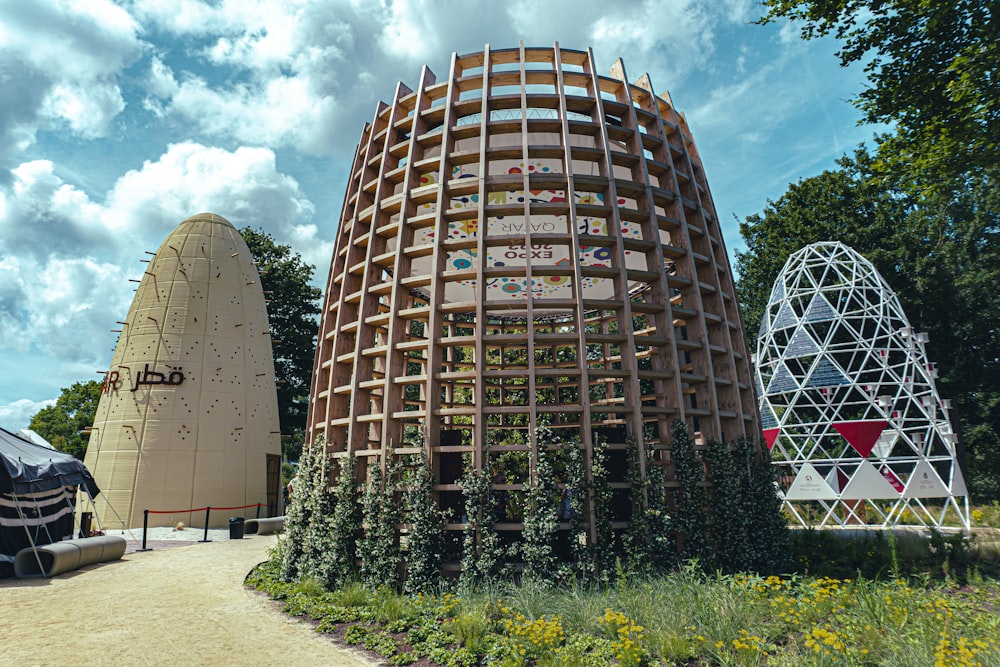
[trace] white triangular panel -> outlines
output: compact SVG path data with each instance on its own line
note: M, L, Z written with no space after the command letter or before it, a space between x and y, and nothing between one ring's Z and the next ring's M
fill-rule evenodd
M886 428L872 449L872 455L880 459L886 459L891 453L892 449L899 437L899 432L895 429L890 429Z
M866 499L898 499L900 495L870 461L864 459L840 495L844 500Z
M968 496L968 491L961 470L956 460L953 464L953 476L951 492L952 496Z
M805 462L785 495L786 500L837 500L837 494L816 470L811 463Z
M906 498L928 498L947 497L949 493L947 487L926 459L918 462L908 482L903 494Z
M830 487L835 491L839 493L840 489L840 486L836 467L833 467L826 477L825 480Z

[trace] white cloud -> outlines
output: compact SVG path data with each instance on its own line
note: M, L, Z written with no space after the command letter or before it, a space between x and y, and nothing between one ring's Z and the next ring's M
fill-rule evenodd
M14 169L12 182L0 191L0 347L9 355L32 355L57 363L58 382L71 383L79 378L80 366L88 369L85 374L108 363L115 342L114 323L125 316L132 298L134 285L128 280L141 274L144 251L155 250L170 231L185 218L202 211L218 212L238 227L251 226L264 229L280 242L309 243L308 260L325 267L332 253L332 245L320 237L312 221L313 205L299 190L297 181L277 171L275 156L270 149L245 147L230 151L188 142L172 145L159 158L123 175L101 201L93 201L87 194L62 180L51 162L41 160L25 163Z
M164 64L162 60L158 57L154 57L151 62L150 71L147 81L147 86L150 92L159 97L169 97L176 94L179 89L179 85L170 67Z
M141 53L141 44L137 36L138 26L124 9L107 0L72 2L68 0L0 3L0 71L4 72L4 99L0 106L0 167L11 165L13 152L23 150L34 141L38 128L64 126L84 137L105 136L111 122L124 108L124 101L116 79L122 70L138 59Z
M375 3L281 1L238 3L228 0L212 5L184 2L174 7L150 0L142 0L132 5L137 16L151 27L187 38L184 64L171 64L167 55L154 59L150 67L148 108L158 114L175 114L211 137L294 149L314 155L328 155L351 141L377 99L391 95L396 79L415 80L422 64L434 65L440 77L450 52L476 51L486 42L507 49L523 38L528 45L548 45L557 40L566 48L593 48L609 64L620 55L644 70L630 73L633 78L648 69L657 85L675 85L712 58L716 26L745 18L748 0L735 0L709 5L689 0L666 4L649 0L612 5L596 2L551 2L542 7L533 1L505 4L453 3L444 12L438 3L422 0Z
M31 419L38 411L55 403L55 399L40 401L33 401L26 399L21 399L5 405L0 405L0 425L8 430L16 433L20 429L27 428Z
M371 71L396 60L379 50L375 36L382 27L385 13L379 3L315 2L232 2L227 0L211 6L187 1L175 7L158 2L138 1L132 6L137 16L150 27L186 38L178 44L186 58L173 65L165 52L152 61L147 79L149 96L144 105L158 115L173 114L208 136L273 147L287 146L312 155L325 155L350 141L339 128L346 124L359 130L356 119L367 115L373 102Z
M281 237L296 224L313 216L313 206L301 192L295 180L277 171L274 151L264 148L243 147L231 151L190 142L171 145L156 161L146 161L140 170L129 171L120 178L106 200L109 213L122 226L141 226L159 243L180 221L198 212L209 211L221 215L238 227L249 225L264 228Z
M86 194L63 181L54 172L54 166L50 161L38 160L19 165L11 171L12 184L6 193L0 192L3 204L0 208L3 214L0 218L0 247L9 258L30 256L35 253L54 253L72 256L80 250L95 247L112 247L116 244L105 224L102 209L89 200Z
M6 258L0 264L0 347L24 353L37 350L54 360L85 361L96 366L106 362L106 345L96 345L100 341L114 341L109 330L127 309L130 295L128 272L124 267L87 258L81 259L51 255L44 258Z

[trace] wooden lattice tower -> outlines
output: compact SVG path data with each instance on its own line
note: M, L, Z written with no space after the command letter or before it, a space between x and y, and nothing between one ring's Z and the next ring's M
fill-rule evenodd
M702 437L728 440L759 432L749 359L726 249L701 162L686 123L666 94L655 95L647 74L629 85L620 59L606 78L595 71L593 52L563 49L517 47L452 56L448 78L439 82L426 66L415 91L400 83L391 104L381 103L362 133L350 175L327 287L311 394L308 440L323 438L334 455L355 454L361 463L424 450L435 471L440 504L453 513L452 530L460 530L461 493L456 483L467 460L482 470L490 457L537 448L536 429L547 425L564 439L579 439L588 466L595 438L603 436L623 463L627 433L642 447L669 445L670 424L679 418ZM497 479L495 489L518 492L528 479ZM624 475L613 471L612 486L624 493ZM516 520L500 529L519 530Z

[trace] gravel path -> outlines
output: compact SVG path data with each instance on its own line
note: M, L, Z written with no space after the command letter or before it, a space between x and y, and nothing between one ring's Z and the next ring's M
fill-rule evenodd
M3 629L2 663L10 665L55 665L64 664L109 665L327 665L335 667L371 667L377 663L314 632L310 625L282 615L268 598L243 588L244 577L255 564L264 560L275 536L251 537L127 554L122 560L90 566L50 579L0 579L0 625Z

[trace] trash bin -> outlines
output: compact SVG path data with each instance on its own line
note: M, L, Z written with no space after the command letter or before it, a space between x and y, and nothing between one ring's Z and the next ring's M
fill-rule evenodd
M79 537L84 538L89 537L92 529L93 513L91 512L81 512L80 523L80 533Z
M244 527L245 519L238 517L229 518L229 527L230 539L242 539L244 536Z

